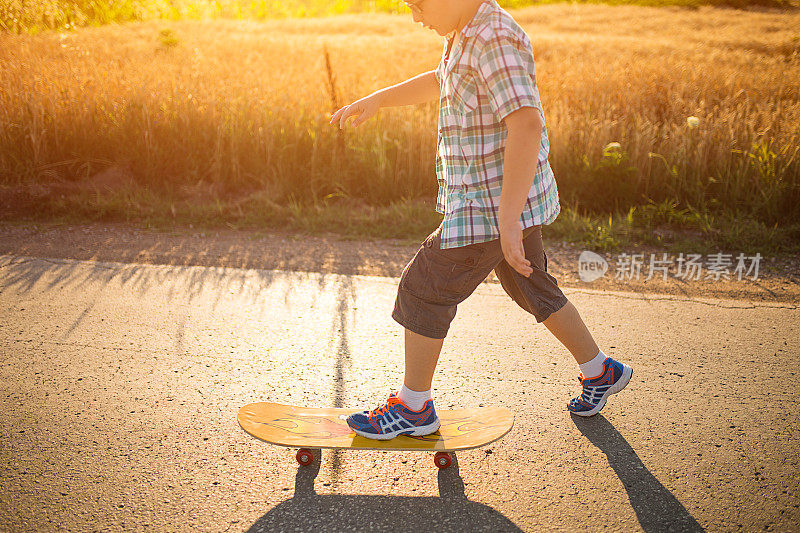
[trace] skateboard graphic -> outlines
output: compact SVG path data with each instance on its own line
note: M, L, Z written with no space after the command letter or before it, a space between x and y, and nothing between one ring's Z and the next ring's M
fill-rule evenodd
M452 461L450 452L475 448L487 445L503 437L513 427L514 415L510 410L501 407L473 408L437 411L442 426L434 433L423 436L399 436L389 440L382 441L371 439L355 434L347 424L345 418L356 411L351 409L299 407L274 403L261 402L245 405L239 410L237 421L244 431L261 440L276 445L299 449L295 457L300 465L307 466L313 463L312 449L392 450L397 451L435 451L434 463L441 469L449 467Z

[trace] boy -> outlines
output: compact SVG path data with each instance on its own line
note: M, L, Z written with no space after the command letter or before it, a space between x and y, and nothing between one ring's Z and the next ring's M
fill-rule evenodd
M376 113L380 107L411 105L439 99L439 114L436 171L439 188L436 209L444 215L441 225L428 237L402 273L392 317L405 328L405 367L403 387L378 408L349 416L348 424L359 435L385 441L401 434L426 435L440 428L431 397L431 382L442 346L457 306L494 270L503 288L515 302L541 322L570 351L579 365L583 394L567 402L570 413L590 417L601 410L609 396L623 389L631 379L632 368L607 357L597 346L575 307L568 301L547 271L547 260L541 240L541 225L552 223L560 211L555 179L548 162L549 143L535 75L532 51L528 37L508 13L493 0L416 0L406 2L417 22L448 38L438 68L374 93L336 111L330 120L342 128L352 115L355 128Z

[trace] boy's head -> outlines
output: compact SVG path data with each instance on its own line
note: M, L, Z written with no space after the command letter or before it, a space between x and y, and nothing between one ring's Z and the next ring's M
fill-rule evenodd
M460 31L474 15L480 6L485 0L408 0L404 2L411 11L414 21L437 32L441 37L456 31Z

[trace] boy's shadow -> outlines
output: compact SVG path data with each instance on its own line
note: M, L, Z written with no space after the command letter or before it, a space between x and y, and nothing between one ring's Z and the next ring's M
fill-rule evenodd
M705 531L670 491L666 489L644 465L630 445L606 418L600 415L587 418L572 415L572 420L580 431L598 448L606 455L609 463L627 491L629 499L641 526L646 532L657 531Z
M314 488L314 481L320 469L320 451L314 450L315 459L313 465L306 467L299 467L296 476L294 497L274 507L249 528L248 532L315 531L378 531L429 530L462 532L466 529L481 531L522 531L519 527L491 507L468 500L465 495L463 481L459 474L457 457L453 454L452 466L438 472L439 497L376 496L364 495L317 495Z

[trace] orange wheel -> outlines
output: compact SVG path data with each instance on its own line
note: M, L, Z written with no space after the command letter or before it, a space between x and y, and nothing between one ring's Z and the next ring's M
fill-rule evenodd
M446 452L437 452L434 457L434 461L436 465L439 469L444 469L449 467L452 463L452 458L450 454Z
M299 449L296 455L296 459L299 464L303 466L307 466L312 464L314 459L313 455L311 451L307 449Z

